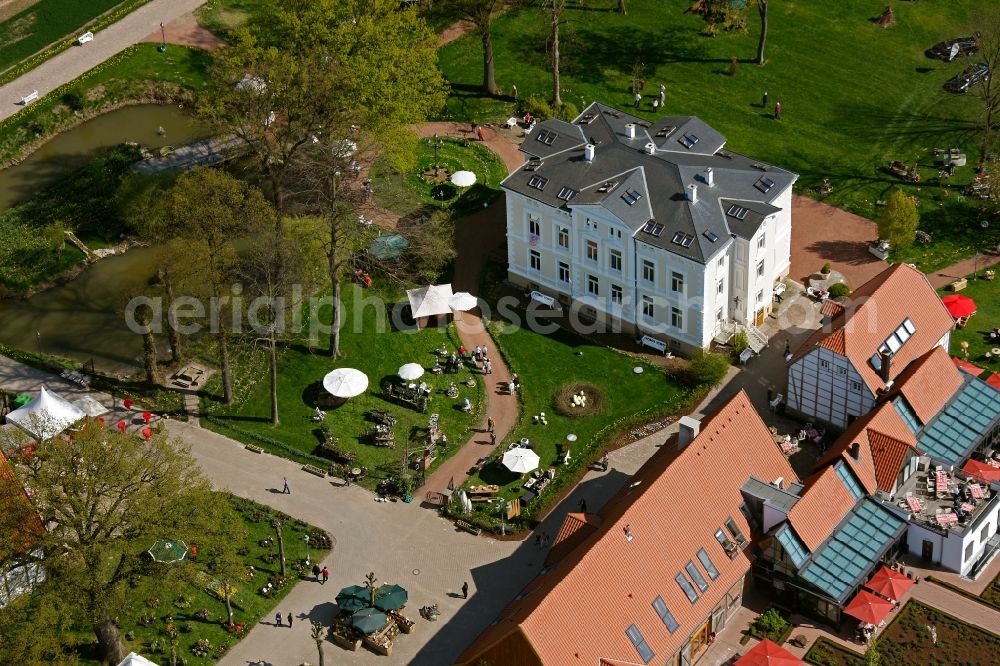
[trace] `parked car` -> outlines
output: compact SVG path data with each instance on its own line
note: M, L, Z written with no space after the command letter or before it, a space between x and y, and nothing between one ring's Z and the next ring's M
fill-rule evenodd
M965 68L962 72L946 82L943 87L947 91L955 93L963 93L968 91L971 87L988 79L990 75L990 71L985 63L977 63Z
M950 61L958 57L969 56L979 51L979 45L977 37L971 36L944 41L936 44L924 52L927 57Z

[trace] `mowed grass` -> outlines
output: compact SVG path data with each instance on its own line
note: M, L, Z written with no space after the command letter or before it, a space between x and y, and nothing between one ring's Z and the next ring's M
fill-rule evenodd
M123 0L39 0L26 9L0 22L0 71L3 71L59 39L76 37L76 32L93 19L123 3Z
M405 300L406 295L344 286L344 326L340 337L343 358L336 360L298 343L285 349L279 363L278 373L281 426L270 425L269 383L265 372L254 373L255 383L234 406L212 406L209 411L215 419L204 424L245 442L263 445L274 453L308 462L316 462L308 457L318 455L321 439L320 424L311 420L321 381L328 372L341 367L357 368L369 377L369 386L366 392L327 412L325 423L339 439L339 447L357 454L356 465L370 468L366 485L374 485L378 479L398 474L404 448L412 436L409 451L420 451L430 413L439 413L442 430L448 438L448 448L438 447L438 465L467 441L472 426L479 421L483 398L483 385L478 374L465 370L455 374L435 375L428 372L419 379L433 388L433 395L426 414L383 399L379 386L384 382L400 382L396 371L405 363L416 362L429 369L434 363L434 350L444 345L450 352L458 348L454 327L398 330L380 320L385 314L387 305ZM396 448L377 447L359 437L374 424L365 416L370 409L389 409L399 418L395 428ZM457 399L447 398L445 391L452 380L459 384L460 394ZM473 414L465 414L457 406L465 397L477 407ZM248 432L273 440L284 446L274 446L248 436ZM207 389L210 393L221 394L217 376ZM317 347L325 351L328 339L324 336ZM462 383L471 377L475 379L475 387L469 387Z
M751 14L748 32L705 36L702 17L685 13L689 0L630 0L628 16L614 14L615 0L570 3L561 37L563 100L580 107L595 99L633 112L630 88L635 64L640 63L646 84L640 116L650 120L658 116L650 107L661 82L667 84L666 113L701 117L728 138L728 148L800 173L796 191L815 196L824 177L830 177L834 191L822 200L874 220L879 210L875 204L897 187L921 199L922 228L932 233L935 241L900 254L893 259L916 262L923 270L933 270L1000 242L1000 229L981 230L971 201L958 202L960 188L972 180L979 136L977 125L982 104L974 94L946 94L941 85L975 59L947 63L926 58L923 51L938 41L972 33L974 12L987 6L982 0L958 0L946 3L898 3L893 5L897 26L883 31L872 23L886 3L866 0L835 2L772 2L765 66L753 64L760 24ZM441 67L453 89L444 116L453 119L500 123L515 111L510 86L517 85L520 99L551 96L551 76L546 44L549 28L541 10L508 10L493 23L497 79L505 97L492 99L481 97L482 51L479 39L471 34L440 49ZM968 154L970 163L944 184L939 182L932 149L958 147ZM924 182L908 185L885 170L896 159L909 163L918 162ZM784 106L781 122L771 117L775 101ZM736 76L729 76L731 56L739 59ZM762 92L768 91L771 109L762 107Z
M989 336L993 327L1000 327L1000 281L989 281L983 278L984 271L980 270L978 279L968 275L968 286L959 293L974 300L977 307L977 313L970 318L968 324L962 328L957 328L952 332L949 351L952 356L963 358L962 342L968 342L968 361L986 369L990 373L981 375L984 379L993 373L1000 372L1000 354L994 355L991 350L1000 347L1000 340L992 340ZM941 298L956 293L945 289L940 291Z
M553 494L583 467L600 457L602 448L617 434L627 428L676 411L689 402L691 393L657 367L609 348L596 345L563 330L544 335L522 327L514 328L496 322L490 327L512 372L518 373L523 387L518 397L521 408L520 420L508 437L498 444L497 457L502 456L510 442L527 437L540 457L540 469L556 468L558 483L529 505L532 511L550 500ZM579 382L595 385L602 393L603 405L597 413L583 417L562 416L555 409L555 396L565 386ZM488 483L504 486L500 494L507 498L519 497L523 493L520 475L510 472L498 462L489 464L468 480L470 484ZM533 422L533 418L544 412L548 425ZM570 451L570 464L562 464L566 445ZM576 441L567 443L566 436L576 434ZM633 372L636 367L643 368L641 373Z
M507 175L506 167L497 155L476 141L440 137L436 158L441 171L439 178L425 178L425 171L433 168L435 161L433 138L419 140L416 152L416 166L409 173L400 173L394 170L384 158L379 159L370 172L375 198L379 205L404 217L412 216L425 209L451 209L458 213L469 213L493 201L500 193L500 183ZM450 175L461 170L474 172L478 180L471 187L459 188L450 183Z

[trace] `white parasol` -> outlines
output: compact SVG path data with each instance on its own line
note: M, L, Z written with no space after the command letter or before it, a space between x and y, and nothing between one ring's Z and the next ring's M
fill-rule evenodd
M454 311L466 311L474 309L478 304L478 298L466 292L458 292L453 294L449 301L450 308Z
M420 377L424 374L424 369L419 363L407 363L400 367L398 371L398 374L401 379L409 381L414 380Z
M323 380L323 386L330 394L336 397L347 398L354 397L363 393L367 389L369 381L367 376L360 371L352 368L339 368L327 374Z
M508 451L503 455L502 464L510 471L523 474L534 470L538 467L540 458L533 450L517 447Z
M477 180L476 176L473 172L462 170L454 173L451 177L451 183L459 187L468 187L474 184Z

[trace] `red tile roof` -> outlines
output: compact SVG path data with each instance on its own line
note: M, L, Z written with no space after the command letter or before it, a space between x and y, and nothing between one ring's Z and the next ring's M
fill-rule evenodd
M915 453L915 449L904 442L894 438L869 429L867 433L873 461L878 489L891 493L893 489L901 468L911 452Z
M930 351L913 361L898 377L895 383L923 425L929 423L938 412L963 384L963 375L955 366L944 348L937 346Z
M597 514L569 513L564 520L559 532L556 536L544 563L548 565L558 562L595 531L602 523L601 517Z
M809 550L815 551L857 503L832 465L815 475L806 481L806 488L788 514L789 522Z
M482 658L493 663L556 666L600 663L599 659L635 663L641 660L625 633L635 623L660 663L676 651L735 583L748 573L750 561L742 551L731 560L713 535L730 517L747 538L752 533L738 506L744 501L740 489L751 474L771 482L782 476L785 488L797 478L743 391L702 421L700 435L675 457L663 447L636 474L630 484L601 512L603 524L550 572L543 574L499 615L499 621L485 630L459 658L460 664L472 664ZM673 578L691 560L710 584L692 605ZM671 635L651 604L660 595L681 627ZM699 548L704 548L720 574L717 580L709 580L696 556ZM529 657L520 641L525 639L536 655ZM629 542L624 534L626 525L634 538Z
M928 351L952 329L954 321L923 273L905 264L897 264L887 269L855 290L842 313L834 316L829 326L822 328L809 339L796 354L796 360L818 346L848 357L868 387L873 391L884 387L884 383L868 362L880 346L907 317L913 321L916 331L893 357L889 379L894 379L911 361Z

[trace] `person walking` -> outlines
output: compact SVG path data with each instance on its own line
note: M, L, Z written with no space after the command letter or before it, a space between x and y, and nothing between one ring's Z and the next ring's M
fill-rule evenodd
M482 356L485 358L488 354L488 349L486 345L483 345L482 348Z
M516 84L512 84L511 91L512 89L512 95L514 102L518 101L518 90Z
M765 90L762 97L762 107L766 109L767 107L768 109L768 92Z
M478 137L481 142L484 142L485 140L484 132L481 126L477 126L476 131Z
M634 106L637 110L640 106L641 100L642 100L642 96L640 93L636 92L634 98Z
M329 577L329 572L328 567L324 566L321 571L322 579L321 584L325 584L328 581Z
M314 564L314 565L312 569L312 573L316 581L319 582L321 573L321 570L318 564Z
M287 615L288 627L292 629L293 622L293 618L292 613L288 613Z
M488 374L492 374L492 364L491 362L488 358L485 362L485 374L490 375Z
M541 547L542 533L537 533L535 539L535 547L538 549L542 548Z
M780 102L776 102L774 109L774 118L780 121L781 117L782 107Z
M477 345L474 351L474 358L478 361L482 354L482 347Z
M468 592L469 586L467 582L463 582L462 588L463 599L467 599L468 597Z
M490 434L490 438L491 446L496 446L497 441L496 440L496 435L495 431L491 431Z
M276 612L275 626L282 626L283 624L283 620L282 615L280 612Z
M290 489L287 477L284 478L283 494L290 494Z
M664 108L665 104L665 96L666 88L665 84L661 83L660 85L659 100L659 106Z
M495 432L495 422L492 416L489 416L487 420L487 428L488 432L492 433Z
M547 532L543 532L542 537L542 548L546 548L548 546L549 542L549 536Z

